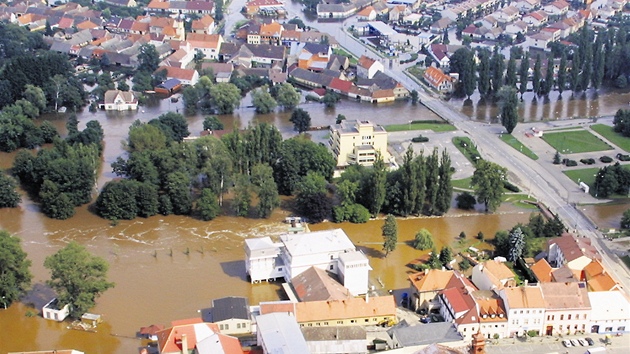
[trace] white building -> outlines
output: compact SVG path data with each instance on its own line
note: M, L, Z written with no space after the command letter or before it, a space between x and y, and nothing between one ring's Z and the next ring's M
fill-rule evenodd
M551 282L540 284L546 309L545 314L545 335L549 336L558 334L569 335L588 331L587 327L590 323L591 305L585 283L581 282Z
M312 267L316 267L338 275L342 283L354 296L366 293L368 289L368 274L371 269L368 259L362 252L358 251L342 229L336 229L297 234L289 234L280 236L281 243L273 243L270 238L250 239L246 240L245 248L246 252L246 268L252 282L256 282L283 277L288 283L294 277Z
M520 336L529 331L535 331L540 335L544 333L545 309L545 304L540 287L535 286L523 286L519 287L504 288L498 291L499 296L503 299L507 312L508 323L507 332L509 337Z
M308 354L310 351L294 315L290 313L282 312L260 315L256 317L257 325L257 344L261 346L264 354L270 353L274 354L279 353L303 353Z
M630 331L630 304L625 296L619 291L602 291L600 292L589 292L588 296L592 307L588 331L592 333L606 334L611 333L627 332Z
M601 257L592 245L590 240L585 238L579 238L571 234L566 233L559 237L548 240L547 259L550 265L557 267L565 265L572 270L581 271L595 259L601 259Z
M59 309L58 299L54 298L46 304L42 309L42 316L46 319L48 319L60 322L64 320L65 318L69 316L69 305L67 304Z
M379 153L384 161L389 161L389 155L387 151L387 133L383 127L372 123L368 121L350 120L345 120L340 124L331 126L329 144L337 163L337 168L342 170L351 164L358 164L364 166L372 166L376 159L376 154Z
M477 264L473 269L472 274L472 282L481 290L498 290L503 288L516 286L514 273L505 264L505 263L498 260L490 260L485 262Z

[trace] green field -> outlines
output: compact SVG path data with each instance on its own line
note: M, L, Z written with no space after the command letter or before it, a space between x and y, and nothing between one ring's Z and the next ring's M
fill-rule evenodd
M613 148L612 147L586 130L579 130L577 131L569 131L557 133L545 133L542 138L556 150L563 154L579 153L588 152L610 150Z
M565 176L566 175L577 184L579 184L579 182L583 182L587 184L591 190L594 190L595 176L599 170L599 168L587 168L583 169L570 170L564 171Z
M595 124L591 126L592 129L620 148L627 152L630 152L630 137L625 137L619 133L614 132L613 127L607 125L601 124Z
M454 180L451 181L451 182L454 189L467 190L471 190L472 188L470 184L471 184L472 176L464 179Z
M452 140L456 148L474 165L476 164L477 160L482 159L476 147L468 137L456 137L452 139Z
M619 258L621 258L621 259L628 269L630 269L630 256L626 255Z
M457 129L453 126L446 123L422 122L415 121L409 124L396 124L383 126L387 132L411 131L416 130L431 130L435 132L442 132L453 131Z
M333 54L345 56L349 58L350 64L356 65L358 62L357 58L353 55L341 47L338 47L333 50Z
M524 145L517 139L512 135L510 134L502 134L500 139L512 147L533 160L537 160L538 156L528 148L528 147Z
M415 77L418 80L423 80L424 73L424 69L420 69L420 68L416 66L412 66L407 69L408 73Z

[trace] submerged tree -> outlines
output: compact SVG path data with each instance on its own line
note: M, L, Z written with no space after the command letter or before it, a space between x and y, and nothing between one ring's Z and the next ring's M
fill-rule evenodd
M395 250L397 242L398 232L397 224L396 220L394 216L390 214L388 214L382 227L382 234L384 238L383 250L385 251L385 257L391 252Z
M20 244L20 239L11 235L6 231L0 229L0 297L5 307L9 306L20 298L30 286L32 277L30 270L31 261L27 259L27 255L23 250Z

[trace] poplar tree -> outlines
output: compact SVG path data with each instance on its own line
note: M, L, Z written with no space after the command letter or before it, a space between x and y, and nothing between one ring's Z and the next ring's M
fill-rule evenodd
M532 77L533 91L538 95L540 95L541 91L541 85L542 78L541 71L541 58L540 54L537 56L533 71L533 79Z
M398 231L397 228L397 224L396 220L394 216L390 214L388 214L382 227L382 235L384 238L383 250L385 251L385 257L391 252L395 250L397 242Z
M375 163L374 161L372 172L370 179L371 195L369 211L373 216L377 216L379 213L385 200L386 192L386 183L387 173L385 164L380 153L377 153Z
M572 60L571 79L571 90L575 93L581 91L580 88L581 83L580 80L580 72L581 66L580 59L579 55L574 55Z
M436 203L436 212L441 215L445 213L450 209L452 197L451 171L451 160L446 150L443 150L440 163L439 170L439 180L438 193Z
M421 214L423 210L426 196L426 181L427 171L425 162L427 161L422 151L414 160L413 166L416 171L416 180L412 181L417 185L417 191L416 198L413 210L413 214Z
M558 73L557 78L557 88L560 94L562 94L566 86L567 74L567 60L566 51L563 50L561 56Z
M401 178L402 200L402 215L406 216L412 213L415 208L415 205L418 193L418 186L416 182L418 172L413 162L414 154L411 144L410 144L403 158L403 163L401 167Z
M426 194L427 214L431 215L435 214L436 210L436 206L438 193L439 183L439 164L438 151L436 146L431 155L426 158L426 167L427 171L426 180Z
M545 79L542 86L542 91L543 95L548 95L552 89L553 88L554 80L554 61L552 56L551 55L548 59L546 72Z
M508 61L506 74L505 79L505 85L507 86L516 87L517 79L517 73L516 62L514 58L515 57L510 57L509 61Z
M527 87L529 71L529 54L527 51L521 61L519 71L519 92L521 96L521 100L523 95L527 90Z
M500 90L503 85L504 79L505 64L504 60L504 56L498 51L498 47L495 47L493 55L491 59L492 72L492 76L491 83L492 81L492 86L491 90L494 95Z
M478 76L478 91L482 97L486 97L490 93L491 87L491 71L490 54L488 49L484 48L479 50L479 65L477 66Z

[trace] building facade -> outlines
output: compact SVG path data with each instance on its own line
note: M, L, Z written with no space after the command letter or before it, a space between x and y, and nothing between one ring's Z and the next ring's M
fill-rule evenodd
M384 161L388 161L387 142L387 133L383 127L372 123L368 121L349 120L343 121L339 124L331 126L329 143L333 153L337 161L337 168L342 169L352 164L358 164L364 166L372 166L376 158L376 154L379 152Z

